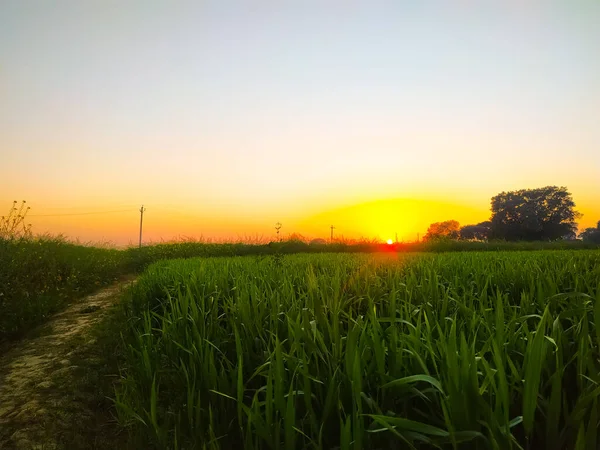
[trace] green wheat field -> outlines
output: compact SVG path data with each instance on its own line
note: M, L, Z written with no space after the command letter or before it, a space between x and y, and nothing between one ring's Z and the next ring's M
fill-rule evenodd
M127 325L122 331L127 357L115 398L120 421L150 447L182 449L451 449L595 449L599 446L600 338L595 324L600 323L600 250L571 251L479 252L424 254L316 254L202 258L156 262L149 267L128 294L126 305Z

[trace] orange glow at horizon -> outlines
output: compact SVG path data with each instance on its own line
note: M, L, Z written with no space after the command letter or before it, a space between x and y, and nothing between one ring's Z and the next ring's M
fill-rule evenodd
M393 241L389 236L396 236L399 241L409 242L422 238L431 223L452 219L459 221L461 225L473 224L490 219L489 203L482 199L479 203L469 202L462 203L428 198L397 198L364 202L337 208L318 207L312 210L305 206L292 204L278 214L267 210L254 214L247 210L233 211L206 208L203 212L175 205L167 206L148 204L144 214L143 239L145 243L185 239L205 239L217 241L238 241L261 242L275 239L274 224L279 221L283 224L281 233L284 238L296 232L308 239L330 237L330 226L334 225L334 238L361 239L377 240L383 242ZM139 231L139 208L129 204L124 208L106 206L93 208L92 212L101 214L86 214L91 208L81 207L69 209L45 208L37 202L27 202L32 206L27 222L32 224L34 233L62 234L66 237L84 242L120 245L136 244ZM580 230L595 225L600 215L600 210L589 201L577 209L585 215L579 220Z
M430 223L454 218L462 224L468 224L481 222L489 217L489 210L473 205L455 203L443 200L400 198L367 202L319 213L308 217L299 224L301 228L316 233L323 228L330 222L335 224L339 235L350 237L364 237L384 241L389 236L398 236L399 241L414 241L424 234Z

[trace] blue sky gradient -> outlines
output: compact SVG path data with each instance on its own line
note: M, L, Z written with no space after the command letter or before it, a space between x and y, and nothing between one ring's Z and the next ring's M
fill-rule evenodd
M600 2L434 1L343 2L339 1L252 2L58 1L2 1L0 7L0 202L25 197L42 213L63 207L108 208L131 203L166 204L231 224L205 228L205 234L244 230L257 214L262 218L256 230L275 220L299 221L301 217L358 203L391 198L432 198L458 202L486 213L490 197L498 191L551 184L568 185L590 224L600 217L600 178ZM96 239L103 232L87 225L72 233ZM160 232L177 234L176 226L163 225ZM358 225L347 234L367 233ZM433 213L421 212L424 221L435 218ZM109 237L122 239L116 228Z

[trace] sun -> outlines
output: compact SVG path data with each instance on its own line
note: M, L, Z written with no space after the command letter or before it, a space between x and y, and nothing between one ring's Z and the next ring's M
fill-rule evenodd
M386 241L388 245L392 245L393 242L392 239L387 239L387 241Z

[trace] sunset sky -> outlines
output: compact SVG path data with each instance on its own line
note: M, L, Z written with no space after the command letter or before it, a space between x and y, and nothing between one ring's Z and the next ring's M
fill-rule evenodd
M502 191L551 185L568 186L583 217L579 227L591 226L600 220L600 1L311 1L58 1L4 0L0 2L0 215L15 200L28 200L34 232L60 233L86 241L136 242L139 223L139 205L145 204L144 236L147 241L180 236L226 239L248 236L273 237L275 221L283 224L282 233L298 232L310 237L327 237L332 223L338 236L412 240L432 222L456 218L462 225L489 219L490 197Z

